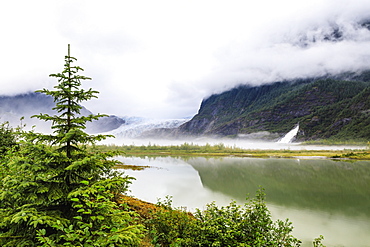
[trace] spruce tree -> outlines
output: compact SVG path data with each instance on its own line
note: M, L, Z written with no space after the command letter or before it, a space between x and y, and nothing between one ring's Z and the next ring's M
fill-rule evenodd
M0 246L137 246L142 236L142 227L134 222L134 215L124 210L117 203L117 198L120 194L125 193L132 178L117 172L112 168L117 163L113 158L117 153L101 153L87 150L87 145L107 137L103 135L89 135L84 130L87 122L95 120L104 115L93 115L83 116L79 113L82 108L80 103L95 97L98 92L91 89L87 90L81 89L81 81L91 79L77 74L82 68L71 65L77 59L70 56L70 49L68 45L68 54L65 58L64 72L49 76L58 78L58 84L53 91L45 89L38 91L52 96L56 104L54 108L56 115L40 114L34 117L47 121L51 121L52 134L44 134L32 132L23 132L21 140L13 151L8 153L2 161L0 183Z
M0 125L0 159L5 155L7 151L16 145L16 131L9 126L9 122L5 122L1 124Z
M78 60L70 55L70 45L68 45L68 54L65 58L65 63L63 73L51 74L50 77L57 77L59 84L55 86L55 90L51 90L45 89L37 91L53 97L56 104L57 105L53 108L59 115L52 116L48 114L41 114L33 116L43 120L52 122L52 127L55 135L39 135L38 138L43 139L59 146L59 150L66 152L67 157L71 158L74 151L80 150L79 145L88 143L92 144L99 140L105 139L107 136L100 135L96 136L89 135L83 131L86 127L87 122L99 119L100 117L107 116L102 114L94 115L82 116L81 111L82 107L80 103L97 97L98 92L91 89L85 90L80 88L83 80L91 80L91 78L78 74L79 71L83 71L82 67L72 65L73 62Z

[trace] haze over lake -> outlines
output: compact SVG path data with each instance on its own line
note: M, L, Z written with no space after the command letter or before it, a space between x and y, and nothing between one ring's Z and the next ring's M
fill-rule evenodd
M208 144L213 145L222 144L229 147L236 147L246 149L254 149L265 150L269 149L278 150L325 150L366 149L366 146L346 145L303 145L300 143L280 143L272 141L253 140L243 139L219 138L210 138L204 137L196 138L190 138L175 139L157 139L153 138L149 139L141 139L119 138L109 138L99 143L110 145L110 144L119 145L132 145L136 146L147 145L156 145L163 146L180 145L186 143L191 143L197 145L204 145Z

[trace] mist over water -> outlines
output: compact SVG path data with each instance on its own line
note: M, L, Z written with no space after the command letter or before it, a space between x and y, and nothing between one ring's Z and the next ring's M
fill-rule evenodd
M271 141L254 140L242 139L218 138L210 138L202 137L200 138L194 138L172 139L165 139L157 138L146 139L114 138L109 138L106 140L100 142L100 144L111 145L117 145L119 146L124 145L145 146L149 145L168 146L177 146L186 143L203 146L208 144L211 145L217 145L222 144L228 147L256 150L325 150L366 149L366 146L344 145L304 145L300 143L283 143Z

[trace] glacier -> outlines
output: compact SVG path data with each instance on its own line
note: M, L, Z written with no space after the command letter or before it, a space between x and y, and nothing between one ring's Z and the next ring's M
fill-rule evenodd
M117 138L141 138L145 132L157 129L164 129L162 128L171 129L176 128L190 120L190 119L186 118L182 119L151 119L139 117L121 117L126 123L115 129L104 134L108 134L113 135Z

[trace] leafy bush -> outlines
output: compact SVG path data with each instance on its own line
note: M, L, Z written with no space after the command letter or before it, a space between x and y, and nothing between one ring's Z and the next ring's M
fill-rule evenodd
M228 206L218 208L214 203L209 204L204 211L197 210L195 217L201 221L201 231L200 242L204 243L203 246L298 246L301 242L292 236L291 232L293 228L291 222L278 220L275 222L272 221L270 213L264 201L264 192L258 191L255 199L249 200L243 206L237 205L235 201L231 202Z
M171 197L167 197L165 202L158 202L159 208L153 212L150 218L146 223L151 237L155 246L192 246L196 243L196 239L199 233L199 223L192 214L188 213L182 208L174 208L171 206L172 202L170 198Z
M287 220L283 221L282 220L272 221L270 213L264 201L265 195L262 190L258 191L255 199L248 200L243 206L237 205L234 200L228 205L220 208L213 203L207 205L206 209L202 211L198 209L194 215L187 212L183 209L174 209L171 205L171 200L158 203L162 210L156 210L147 222L154 244L161 246L275 246L300 246L301 241L291 235L292 229L292 223ZM315 240L315 246L321 246L321 237Z

